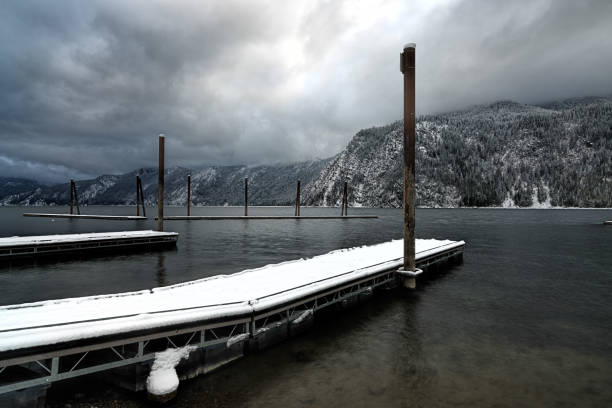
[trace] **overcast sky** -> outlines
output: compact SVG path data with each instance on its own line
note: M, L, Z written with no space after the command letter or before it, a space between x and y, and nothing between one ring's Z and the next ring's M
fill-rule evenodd
M0 176L17 176L53 181L125 172L136 168L156 165L157 133L166 133L166 166L197 167L214 164L269 164L328 157L338 153L359 129L392 122L402 117L402 80L398 57L404 43L417 42L417 113L441 112L502 99L531 103L583 95L608 95L612 93L612 1L535 0L521 1L405 1L317 1L313 0L245 1L62 0L46 1L2 0L0 10Z

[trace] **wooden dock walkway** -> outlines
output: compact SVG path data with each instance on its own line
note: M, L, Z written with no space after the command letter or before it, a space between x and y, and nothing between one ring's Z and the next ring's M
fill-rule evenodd
M28 217L36 217L59 218L84 219L89 219L112 220L145 220L148 218L144 216L129 216L107 215L88 215L66 214L38 213L24 213L23 216Z
M56 381L154 360L156 352L172 348L188 347L197 363L205 365L204 372L239 358L247 347L258 349L299 332L322 310L334 305L342 308L371 296L377 288L395 286L399 279L396 272L403 263L402 253L403 241L398 240L375 245L339 250L311 258L292 261L227 275L221 275L171 286L126 293L46 301L0 307L0 394L44 385ZM425 271L462 256L465 243L461 241L416 240L416 264ZM18 371L34 367L34 373L19 377Z
M238 220L242 219L253 220L275 220L298 219L372 219L379 217L375 215L356 215L334 216L270 216L266 215L260 216L231 216L164 216L164 220Z
M13 237L0 238L0 260L9 260L26 257L34 257L75 252L83 252L98 251L106 249L123 249L146 248L171 245L175 245L178 238L178 233L172 232L161 232L147 230L143 231L132 231L116 232L71 234Z

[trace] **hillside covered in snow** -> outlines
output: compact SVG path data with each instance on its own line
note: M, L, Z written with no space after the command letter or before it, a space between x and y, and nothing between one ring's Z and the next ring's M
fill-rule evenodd
M500 102L474 107L468 110L420 117L417 121L417 205L427 207L489 206L526 207L612 207L612 98L591 97L571 99L538 106L524 105L513 102ZM288 205L294 203L296 181L301 178L303 205L334 206L340 205L344 180L349 182L349 202L351 206L384 207L400 207L402 203L402 121L388 125L359 131L341 153L329 159L277 166L221 166L192 169L173 167L166 170L165 188L168 205L184 205L187 197L186 175L192 175L192 202L196 205L241 205L243 201L243 178L249 177L249 200L251 205ZM123 175L104 175L92 180L77 181L80 204L135 204L135 175L141 175L147 205L153 205L157 198L157 169L140 169ZM0 179L0 205L59 205L69 203L68 183L48 187L27 180Z
M580 98L538 106L523 105L513 102L499 102L458 112L420 117L417 121L416 160L417 184L417 205L429 207L489 206L550 207L612 207L612 98ZM350 204L372 207L400 207L402 203L402 149L403 123L399 121L387 126L368 129L358 132L344 151L334 158L308 187L306 192L308 205L338 205L341 201L343 180L348 180L351 186L349 196Z

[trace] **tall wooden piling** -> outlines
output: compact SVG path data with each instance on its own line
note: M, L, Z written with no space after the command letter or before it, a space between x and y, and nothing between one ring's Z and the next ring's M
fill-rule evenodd
M164 194L164 147L165 137L162 133L159 136L159 152L158 175L158 212L157 216L158 220L158 231L163 231L163 216Z
M142 180L138 175L137 177L138 189L140 194L142 209L142 215L146 217L145 202L142 185Z
M345 211L347 200L347 182L344 182L343 191L343 196L341 204L341 216L345 216Z
M404 124L403 147L404 186L403 202L404 212L403 216L404 244L404 260L403 271L415 271L415 206L416 202L415 191L415 138L416 134L415 121L415 43L405 45L400 58L400 67L404 77ZM409 278L405 281L405 285L410 287L414 286L414 278Z
M300 216L300 210L301 190L301 180L298 180L297 183L296 201L295 208L295 216Z
M139 176L136 176L136 202L137 212L137 216L140 216L140 188Z
M187 216L190 216L191 197L191 177L192 176L188 175L187 182L188 186L187 191Z
M80 209L78 199L78 195L75 182L73 181L75 180L71 180L71 215L72 213L72 197L74 197L74 201L76 205L77 213L79 216L80 214Z
M348 214L348 184L345 180L344 187L344 216L347 216Z
M248 216L248 179L249 178L245 177L244 182L244 216Z
M74 198L73 189L73 185L74 181L71 179L69 183L70 195L70 214L73 214L73 206Z

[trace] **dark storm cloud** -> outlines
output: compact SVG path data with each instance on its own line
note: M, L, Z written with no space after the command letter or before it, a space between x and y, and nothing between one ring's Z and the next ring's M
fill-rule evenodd
M401 117L401 76L397 65L403 43L417 41L417 109L422 113L442 111L500 99L511 99L529 103L564 97L612 93L612 76L608 75L612 60L612 3L607 1L419 1L303 1L289 2L229 1L217 2L183 1L10 1L2 3L0 17L0 174L36 177L48 180L126 171L155 164L156 133L167 133L167 165L246 164L285 162L334 155L359 128L390 122Z

